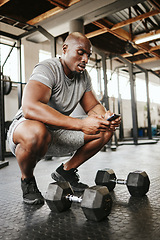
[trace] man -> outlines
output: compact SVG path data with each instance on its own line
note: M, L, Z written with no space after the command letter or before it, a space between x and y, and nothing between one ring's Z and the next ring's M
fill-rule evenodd
M77 172L77 168L83 163L97 153L110 139L115 129L120 123L120 118L111 122L105 120L112 114L106 111L97 99L93 93L90 78L85 68L91 53L91 43L83 34L76 32L69 35L63 44L62 55L60 59L55 58L46 60L36 65L30 78L28 83L25 88L22 100L22 107L16 115L10 127L8 134L9 144L12 152L15 154L22 174L21 181L24 202L28 204L40 204L44 202L43 197L37 187L35 178L33 174L34 169L38 161L46 154L51 154L54 156L58 156L64 153L71 153L75 152L71 159L57 168L51 175L54 180L59 181L69 181L74 191L82 191L89 186L80 182ZM80 119L69 116L76 107L79 102L88 116L85 118Z

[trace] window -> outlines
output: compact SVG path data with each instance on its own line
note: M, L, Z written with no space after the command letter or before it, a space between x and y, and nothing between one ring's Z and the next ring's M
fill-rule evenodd
M18 60L19 56L18 55L17 47L13 47L14 43L15 43L14 41L3 38L1 38L0 46L1 64L1 70L3 71L3 75L9 76L11 79L11 81L15 81L16 82L20 81L19 76L19 64L20 64ZM23 83L25 78L24 75L24 62L23 45L21 45L21 49L22 57L21 55L22 65L22 81Z
M129 74L124 72L120 72L119 75L119 89L121 96L122 99L130 100L131 98L130 83ZM93 88L97 95L97 96L101 96L104 92L103 73L101 68L101 80L102 81L98 80L97 74L97 70L95 67L91 66L87 66L87 69L91 77L92 81ZM107 70L107 74L108 84L107 89L108 87L108 96L118 98L118 82L117 78L118 78L116 71L112 74L111 75L111 70ZM147 102L146 84L144 79L139 79L141 78L136 77L136 83L135 94L136 100L142 102ZM150 101L154 103L160 103L160 96L159 91L160 93L160 87L159 85L152 82L149 82L149 93Z
M51 53L47 51L41 50L39 50L39 62L40 62L46 59L50 59L51 57Z
M1 65L3 73L3 75L6 75L10 77L12 81L17 81L18 77L17 58L17 48L14 47L13 50L12 47L14 43L15 42L7 41L7 43L1 43ZM10 52L11 50L12 48L12 50L11 54ZM10 53L10 55L8 54Z

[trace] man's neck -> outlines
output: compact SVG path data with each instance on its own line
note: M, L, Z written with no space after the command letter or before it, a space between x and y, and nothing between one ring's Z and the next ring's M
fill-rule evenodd
M61 58L60 57L60 61L62 65L63 69L63 70L65 74L68 78L72 79L74 75L73 73L68 67L65 63L63 59Z

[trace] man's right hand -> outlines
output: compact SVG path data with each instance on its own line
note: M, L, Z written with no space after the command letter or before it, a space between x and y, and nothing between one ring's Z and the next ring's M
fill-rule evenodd
M85 134L92 135L97 134L101 132L105 132L109 129L110 125L110 123L104 119L104 118L99 115L91 115L81 120L83 121L82 124L82 130Z

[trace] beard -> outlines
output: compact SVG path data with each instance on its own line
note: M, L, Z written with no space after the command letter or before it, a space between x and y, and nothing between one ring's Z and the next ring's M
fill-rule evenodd
M84 71L85 70L78 72L80 71L73 71L72 74L73 72L73 76L81 75Z

